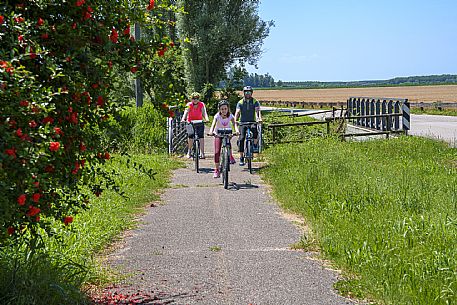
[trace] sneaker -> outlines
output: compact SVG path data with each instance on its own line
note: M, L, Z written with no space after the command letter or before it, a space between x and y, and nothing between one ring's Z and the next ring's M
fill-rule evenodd
M192 157L192 156L189 152L186 157L189 159L193 158Z
M199 158L201 159L205 159L205 155L204 154L200 154Z
M235 164L236 162L235 158L232 156L230 156L230 164Z
M239 166L240 164L240 166L244 166L245 165L244 158L240 158Z
M219 178L220 177L220 173L218 169L216 169L215 168L213 177L215 178Z

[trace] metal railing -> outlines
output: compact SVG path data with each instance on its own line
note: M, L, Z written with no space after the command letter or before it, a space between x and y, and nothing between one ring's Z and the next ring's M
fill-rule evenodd
M350 123L354 125L381 131L403 131L406 135L410 128L410 106L408 99L390 98L358 97L350 97L347 101L347 117Z
M175 114L173 118L168 118L167 123L167 132L168 154L180 153L184 153L186 151L187 143L187 136L185 124L182 123L181 120L183 114L177 110L174 111Z

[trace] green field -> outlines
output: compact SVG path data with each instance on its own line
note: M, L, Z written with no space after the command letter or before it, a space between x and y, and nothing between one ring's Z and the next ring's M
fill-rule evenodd
M375 300L377 304L457 304L457 150L448 148L445 144L415 137L401 137L396 139L364 142L343 142L330 138L315 138L301 144L279 145L265 151L270 164L263 172L263 176L273 187L273 193L284 208L304 216L313 230L302 238L301 246L321 249L322 256L332 261L336 268L342 269L347 280L336 285L342 294Z

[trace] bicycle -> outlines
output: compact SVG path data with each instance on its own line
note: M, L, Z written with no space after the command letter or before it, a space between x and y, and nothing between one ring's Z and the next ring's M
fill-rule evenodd
M250 129L257 128L258 124L257 122L238 122L239 126L246 126L246 134L244 146L245 147L244 158L247 162L248 166L248 169L251 174L253 173L252 167L253 151L253 143L254 139L252 130Z
M221 150L221 155L220 159L219 170L221 174L224 187L226 189L228 188L229 180L230 163L231 149L231 145L232 129L230 128L217 128L217 134L213 135L222 139Z
M203 120L193 120L187 124L192 127L193 135L193 139L192 154L194 162L194 169L195 169L197 173L199 173L199 169L200 149L200 140L196 131L196 126L201 126L199 125L203 124Z

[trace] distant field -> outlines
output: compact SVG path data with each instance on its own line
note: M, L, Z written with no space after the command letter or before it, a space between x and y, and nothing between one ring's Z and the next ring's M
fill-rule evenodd
M316 102L345 102L350 96L389 98L408 98L411 103L423 102L428 103L438 102L449 103L457 103L457 85L441 85L439 86L416 86L394 87L349 88L315 89L259 90L255 90L254 96L257 100L274 101L293 101Z

